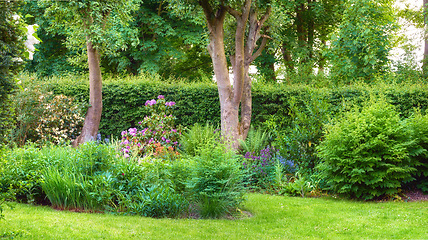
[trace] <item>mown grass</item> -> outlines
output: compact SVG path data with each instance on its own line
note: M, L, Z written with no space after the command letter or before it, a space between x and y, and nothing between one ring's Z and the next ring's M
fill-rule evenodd
M253 217L235 220L154 219L136 216L121 216L106 214L94 214L59 211L46 207L17 204L13 210L5 209L6 220L0 221L0 234L22 231L15 239L428 239L428 202L385 202L381 203L367 202L358 202L328 198L296 198L256 194L248 194L248 200L244 208L252 213Z

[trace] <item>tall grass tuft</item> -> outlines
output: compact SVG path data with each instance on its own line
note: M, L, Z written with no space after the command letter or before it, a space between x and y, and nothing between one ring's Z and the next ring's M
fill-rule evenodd
M43 173L43 181L41 185L43 190L46 194L53 207L63 209L93 209L94 207L93 201L85 189L85 182L87 182L82 174L71 171L67 171L70 169L62 168L50 167L52 168L46 168Z

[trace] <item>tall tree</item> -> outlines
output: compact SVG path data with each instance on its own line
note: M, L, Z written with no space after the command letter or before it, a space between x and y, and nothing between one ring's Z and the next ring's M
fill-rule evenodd
M123 29L124 32L134 28L137 33L139 41L137 45L130 45L126 51L122 51L118 56L109 57L103 60L103 66L108 61L109 69L116 69L120 72L124 70L131 73L136 74L142 72L157 73L167 78L171 76L178 77L182 77L194 79L203 76L212 76L212 71L211 60L208 51L204 50L207 40L207 36L204 26L204 22L193 21L193 19L185 18L176 15L169 7L169 3L163 0L144 0L139 3L139 7L131 13L134 18L128 27Z
M116 22L121 16L125 17L129 15L129 11L132 10L132 1L118 0L89 1L83 0L57 1L47 1L42 1L47 7L46 14L55 16L58 21L58 27L67 27L68 40L73 43L81 43L83 38L85 40L89 71L89 106L81 133L73 143L74 147L85 142L96 139L101 118L102 108L102 78L100 64L100 50L109 46L123 46L120 41L122 38L116 35L113 40L111 29L118 23Z
M233 1L219 0L221 1L201 0L197 1L175 0L169 0L177 8L187 8L191 5L198 5L202 8L209 34L209 43L208 48L212 61L218 88L221 111L221 125L222 133L232 141L232 148L238 148L238 139L245 139L250 128L252 108L251 91L251 79L249 75L249 66L262 52L269 37L261 33L263 27L271 12L271 8L270 1L255 1L249 0ZM231 17L230 21L233 25L234 38L229 57L233 72L233 87L229 78L228 64L225 47L225 22L228 16Z
M297 71L305 74L309 74L317 67L322 70L324 68L325 60L322 53L326 48L326 43L330 34L336 30L341 21L343 13L343 7L345 0L291 0L280 4L283 14L287 14L290 21L277 28L280 32L282 36L279 37L281 50L283 61L289 72L293 72Z
M0 142L4 141L4 136L9 128L10 130L10 109L8 109L8 101L9 97L16 85L15 82L15 78L23 66L23 60L26 56L26 49L24 44L26 31L22 18L19 17L18 13L18 9L22 3L22 1L3 1L0 5Z
M392 0L383 0L379 1L371 0L349 0L346 5L342 22L337 33L333 38L331 49L329 55L332 67L331 72L335 81L349 82L355 79L362 79L365 81L371 81L372 77L384 71L388 60L389 51L392 45L391 38L393 32L396 27L396 21L392 6Z

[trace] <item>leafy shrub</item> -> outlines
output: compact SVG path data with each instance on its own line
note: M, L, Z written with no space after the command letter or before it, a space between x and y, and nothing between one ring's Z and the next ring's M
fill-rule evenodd
M130 161L122 158L117 160L112 169L112 181L110 190L106 187L105 196L98 196L98 198L108 200L107 204L109 211L120 212L127 214L136 214L144 216L157 217L176 217L184 213L188 206L188 202L184 197L182 192L177 191L170 164L159 159L150 159L146 158L147 161ZM171 163L173 165L182 160L178 160ZM94 191L94 195L98 195L98 191ZM99 190L99 187L94 188Z
M175 193L174 189L167 185L163 184L153 185L143 190L132 196L132 202L128 206L127 212L134 214L150 217L175 217L179 216L185 212L188 208L188 203L182 195Z
M298 165L300 173L308 176L313 174L315 166L319 163L319 159L316 153L316 147L323 137L323 125L329 122L332 110L330 105L326 99L320 98L314 94L310 94L308 100L302 101L304 102L300 106L295 98L290 98L290 126L286 131L279 134L276 141L280 144L282 143L280 150L282 156L286 156Z
M38 137L38 141L44 143L49 142L58 144L67 140L75 139L80 133L84 121L83 104L76 103L73 98L68 97L64 95L55 95L52 100L42 103L43 112L36 130ZM38 98L43 99L43 95Z
M37 142L41 144L49 142L58 144L75 138L80 134L80 130L83 124L84 109L85 105L75 101L72 97L68 97L64 95L55 95L51 92L47 92L44 87L36 84L32 84L27 87L17 92L14 97L12 107L15 112L15 117L14 122L17 124L11 133L10 139L19 146L23 145L28 141Z
M127 131L122 131L122 151L125 158L130 157L130 154L136 156L143 156L147 154L152 154L156 157L167 157L165 158L173 157L178 154L177 150L178 144L178 138L181 133L181 127L174 128L174 122L175 118L172 114L172 108L175 104L175 102L165 102L165 99L163 95L159 95L157 101L153 99L147 101L145 105L150 111L151 115L145 117L139 124L145 129L139 130L136 128L131 128Z
M198 209L202 218L215 218L223 216L228 213L233 213L242 202L245 191L243 184L243 174L240 168L239 157L233 151L228 151L225 145L221 144L214 145L207 145L198 150L198 155L193 159L195 160L192 178L188 185L192 200L197 203Z
M72 167L77 168L75 171L79 172L86 176L92 176L97 174L100 172L106 172L110 167L110 166L115 160L117 156L117 152L113 145L101 144L94 141L90 141L83 144L76 150L76 156Z
M424 192L428 192L428 115L423 115L418 109L413 116L409 120L409 124L413 134L413 138L416 142L417 146L412 153L412 158L415 162L417 170L415 176L417 179L417 187L424 191Z
M39 86L33 86L29 88L25 88L21 91L17 91L13 97L13 103L12 107L15 111L15 123L16 125L11 133L10 140L15 143L19 146L22 146L28 141L36 142L38 139L37 132L34 130L36 129L43 112L43 108L40 99L42 95L42 91Z
M315 187L312 182L304 176L302 175L298 172L296 172L296 174L288 179L288 182L282 185L280 189L280 194L285 194L291 196L299 196L304 197L311 191L315 189Z
M335 124L327 127L325 138L318 147L319 152L318 156L323 160L319 168L323 173L325 178L335 192L354 198L369 199L385 195L398 193L403 181L408 181L412 179L412 173L416 171L409 155L409 150L413 143L409 129L405 127L393 105L386 102L385 98L373 98L364 105L361 111L355 110L349 112Z
M219 141L220 137L220 131L213 126L207 123L203 126L197 123L191 127L181 136L180 141L184 153L191 156L196 156L199 149L207 145L214 144Z

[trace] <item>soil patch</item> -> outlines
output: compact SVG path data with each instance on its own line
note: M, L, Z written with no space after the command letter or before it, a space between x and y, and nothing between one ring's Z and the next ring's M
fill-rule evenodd
M422 191L418 190L416 190L407 192L404 193L407 198L408 201L428 201L428 194L424 194Z

